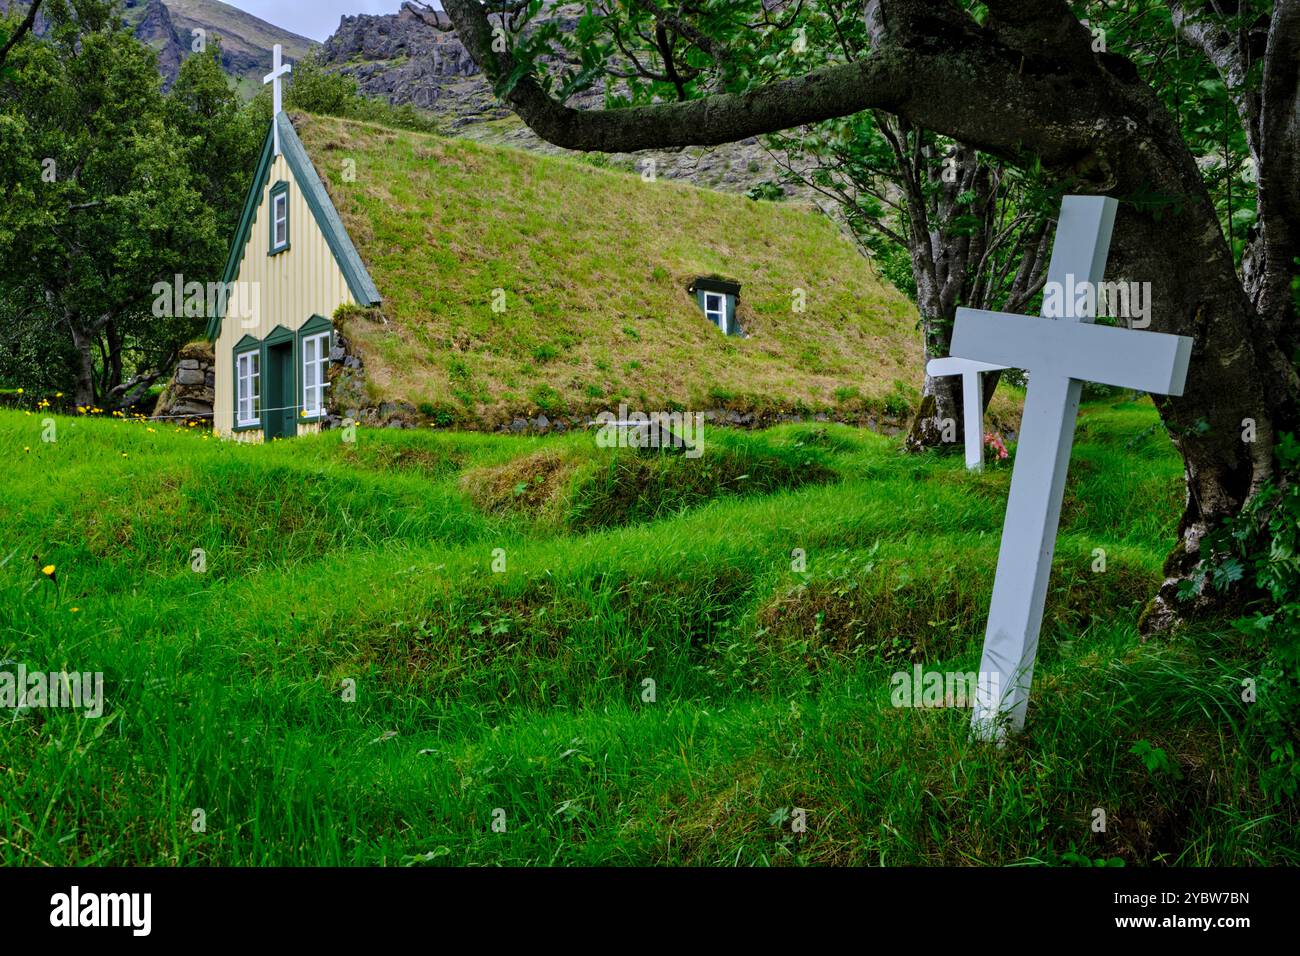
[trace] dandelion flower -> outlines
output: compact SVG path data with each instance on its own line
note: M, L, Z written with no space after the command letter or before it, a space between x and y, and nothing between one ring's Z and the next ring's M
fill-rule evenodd
M46 577L51 577L55 574L56 567L53 563L42 567L41 571Z

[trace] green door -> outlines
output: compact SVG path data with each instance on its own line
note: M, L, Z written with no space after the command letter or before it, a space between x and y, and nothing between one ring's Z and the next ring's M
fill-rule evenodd
M268 346L265 376L266 387L264 400L265 436L267 440L296 436L297 429L297 415L296 386L294 356L294 341L290 340Z

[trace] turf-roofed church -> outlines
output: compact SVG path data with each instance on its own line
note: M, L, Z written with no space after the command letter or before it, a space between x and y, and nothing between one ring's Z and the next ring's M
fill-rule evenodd
M214 430L223 437L257 441L302 435L348 419L364 427L454 427L478 430L552 432L584 427L605 411L693 410L742 423L818 414L851 421L898 418L923 357L914 307L880 278L833 221L805 202L766 202L684 184L653 181L598 157L549 156L356 121L277 110L254 174L224 274L227 308L207 328L215 352Z
M227 261L223 281L227 288L244 287L246 293L230 299L248 305L237 314L218 314L207 330L214 343L215 367L214 430L221 435L256 441L289 437L318 430L327 413L327 373L334 332L331 317L341 305L378 306L381 298L288 116L280 108L281 50L275 47L275 110Z

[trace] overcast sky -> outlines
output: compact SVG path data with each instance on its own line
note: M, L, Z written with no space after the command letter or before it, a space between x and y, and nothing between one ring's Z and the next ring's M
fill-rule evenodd
M400 7L402 0L224 0L229 3L277 26L322 42L335 32L342 15L396 13Z

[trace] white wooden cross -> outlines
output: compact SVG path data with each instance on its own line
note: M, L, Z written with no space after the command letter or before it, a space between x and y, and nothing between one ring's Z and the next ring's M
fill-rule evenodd
M264 84L273 84L273 112L272 123L274 142L274 155L279 156L281 152L278 123L278 117L282 110L282 99L281 78L292 71L292 65L282 63L282 44L275 44L273 48L273 67L272 72L264 77Z
M973 733L988 740L1023 728L1083 381L1170 395L1182 395L1193 341L1181 336L1094 325L1096 294L1078 304L1066 303L1066 315L1040 318L959 308L952 337L951 352L956 357L1028 370L1029 380L989 612L973 717ZM1070 196L1063 200L1047 282L1096 289L1103 276L1117 204L1110 198Z
M1005 371L1005 366L952 357L929 360L926 367L927 373L935 377L958 375L962 376L963 397L965 461L968 470L979 471L983 465L983 393L982 374L986 372Z

